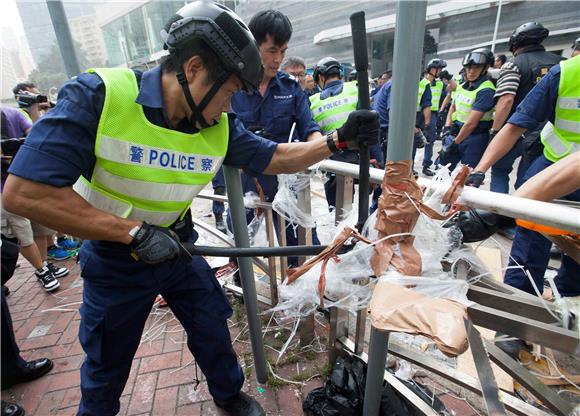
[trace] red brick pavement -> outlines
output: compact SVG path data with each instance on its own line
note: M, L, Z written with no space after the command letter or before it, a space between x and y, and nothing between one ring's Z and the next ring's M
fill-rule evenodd
M21 266L7 285L11 291L8 301L14 323L16 338L23 358L28 360L44 357L53 359L55 366L49 374L32 382L18 385L2 392L2 399L22 403L28 415L46 416L50 415L69 416L75 415L80 398L80 380L79 371L83 358L83 352L78 342L78 330L80 317L78 311L82 297L82 280L79 276L79 267L72 259L58 264L70 268L71 273L60 280L61 285L58 291L49 294L44 291L33 275L33 270L26 261L20 259ZM213 403L200 370L201 384L194 390L194 365L178 322L167 313L165 317L151 316L145 331L154 323L167 322L166 328L167 332L142 343L135 357L126 387L121 398L121 415L158 415L162 416L181 415L219 415L223 414ZM257 386L253 371L244 387L245 391L256 397L270 415L302 415L301 405L303 397L311 390L322 385L322 377L311 379L303 388L297 385L282 385L274 392L268 385ZM319 354L315 361L300 362L300 371L315 371L314 363L322 364L326 354ZM239 354L252 351L246 340L233 344ZM290 364L285 368L279 368L279 374L291 378L297 364ZM239 328L232 326L232 339L238 334Z

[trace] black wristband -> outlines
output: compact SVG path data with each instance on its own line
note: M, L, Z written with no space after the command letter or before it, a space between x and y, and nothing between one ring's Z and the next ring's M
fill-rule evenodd
M336 145L333 138L333 133L329 133L326 137L327 137L326 142L328 147L333 154L336 154L341 152L341 151Z

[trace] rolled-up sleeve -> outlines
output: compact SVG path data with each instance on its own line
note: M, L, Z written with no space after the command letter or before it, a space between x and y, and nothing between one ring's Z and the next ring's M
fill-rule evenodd
M246 129L241 121L233 114L228 114L229 128L229 144L225 159L224 164L244 169L247 173L251 174L262 173L269 164L277 147L277 143L263 138L252 133Z

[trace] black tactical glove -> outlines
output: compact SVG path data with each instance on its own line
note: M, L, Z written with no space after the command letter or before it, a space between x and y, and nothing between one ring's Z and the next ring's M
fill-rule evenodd
M183 247L179 241L177 236L172 230L143 222L142 226L135 235L130 245L133 255L140 260L148 264L156 264L175 259L179 257L187 258L191 256Z
M449 163L452 156L453 156L459 153L459 145L453 140L447 145L442 148L439 154L440 160L443 164Z
M418 148L424 148L427 143L427 140L422 130L419 129L414 135L414 139L415 147Z
M442 142L451 132L451 127L449 126L445 126L442 130L439 137Z
M473 171L467 178L465 185L474 187L479 188L483 182L485 178L485 173L483 172L477 171Z
M344 125L337 129L338 145L337 147L342 150L346 149L351 150L359 150L359 144L365 144L369 147L378 143L379 137L379 117L377 112L369 110L357 110L350 113Z

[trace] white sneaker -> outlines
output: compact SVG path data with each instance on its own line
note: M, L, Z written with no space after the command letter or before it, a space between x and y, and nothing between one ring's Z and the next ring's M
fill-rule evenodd
M69 274L69 269L62 267L58 267L54 265L55 264L49 262L45 262L45 266L50 270L54 277L59 278L63 277Z
M37 277L43 286L45 290L49 292L54 290L58 288L60 284L47 266L42 267L44 268L35 271L36 278Z

